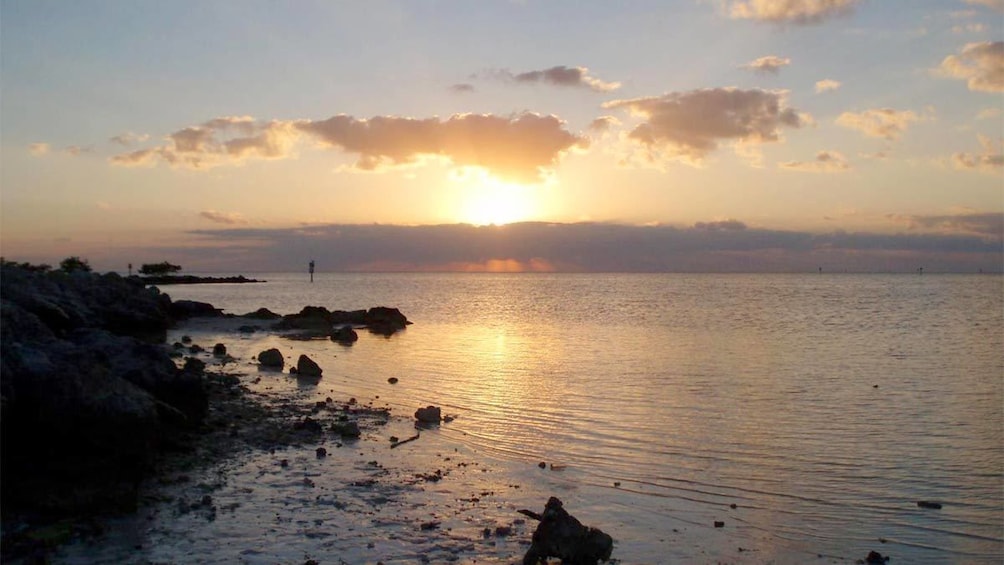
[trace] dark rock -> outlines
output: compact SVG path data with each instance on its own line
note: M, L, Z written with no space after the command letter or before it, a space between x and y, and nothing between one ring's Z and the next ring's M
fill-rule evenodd
M227 349L225 345L221 343L218 343L214 345L212 353L215 356L221 357L227 355Z
M547 463L543 461L542 461L538 463L538 467L542 469L546 469L547 465Z
M358 334L349 326L341 326L332 334L330 339L343 345L350 345L358 340Z
M323 458L327 456L327 450L323 447L319 447L315 450L316 456L318 459Z
M344 422L336 422L331 424L331 431L346 439L352 439L361 437L361 431L356 421L346 421Z
M504 537L508 536L512 534L512 526L497 526L494 533L498 537Z
M322 376L322 369L312 360L307 356L301 354L298 360L296 370L297 368L297 374L306 377L316 377L318 378Z
M388 383L391 384L397 384L399 381L399 379L395 377L392 377L388 378Z
M285 361L283 356L277 348L272 348L261 352L257 355L257 359L260 365L266 367L277 368L282 371Z
M260 308L253 312L245 314L242 317L246 318L264 320L272 320L281 318L282 316L271 311L266 308Z
M573 565L594 565L600 561L606 561L610 559L613 547L613 539L607 534L596 528L586 527L564 509L561 500L551 496L546 505L543 514L539 515L540 521L532 536L532 542L523 559L523 565L535 565L552 557L560 559L562 564Z
M397 331L405 329L410 322L407 319L397 308L392 308L379 306L371 308L367 311L365 325L371 332L389 336Z
M320 434L323 430L321 424L308 416L302 420L295 422L293 426L294 430L301 431L306 431L315 434Z
M182 336L181 341L184 344L191 344L193 339L189 336L186 335Z
M922 508L931 509L942 509L942 504L937 502L929 501L917 501L916 503L918 507Z
M715 528L723 528L725 525L724 521L714 521L713 525L714 525Z
M870 551L866 558L864 562L870 565L880 565L885 563L889 561L890 557L884 556L878 552L874 551Z
M237 328L239 333L248 334L254 333L262 329L258 326L252 325L243 325Z
M420 530L427 531L437 529L440 527L441 523L437 521L431 521L420 524Z
M216 308L210 304L191 300L179 300L171 303L170 310L170 316L176 320L184 320L195 317L223 317L224 315L221 309Z
M205 349L201 346L197 344L193 344L189 347L189 351L194 354L200 353L205 351Z
M414 417L421 423L439 423L441 420L441 411L440 407L433 406L429 406L424 408L419 408L415 413Z

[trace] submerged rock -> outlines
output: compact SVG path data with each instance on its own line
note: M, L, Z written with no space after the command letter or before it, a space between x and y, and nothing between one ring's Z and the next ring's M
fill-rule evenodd
M550 558L559 558L564 565L595 565L600 561L606 561L610 559L613 547L613 539L607 534L596 528L585 526L565 510L561 501L555 497L551 497L546 504L544 512L540 515L527 511L520 512L538 519L540 523L532 535L532 542L523 559L523 565L536 565Z
M344 345L350 345L358 340L358 335L351 326L343 326L336 330L335 330L330 339Z

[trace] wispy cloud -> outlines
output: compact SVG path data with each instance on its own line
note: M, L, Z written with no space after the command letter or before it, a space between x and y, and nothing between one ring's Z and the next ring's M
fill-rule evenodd
M838 81L830 79L823 79L815 83L815 91L817 94L820 93L837 90L841 87L842 83Z
M48 143L40 142L28 144L28 150L31 155L38 157L43 156L49 153L51 149L51 145Z
M868 109L860 113L850 112L844 112L836 120L837 124L851 129L855 129L870 137L884 138L891 141L899 139L912 122L920 121L922 118L913 111L900 111L890 108Z
M945 58L934 73L938 75L951 78L966 80L969 90L984 92L1004 92L1004 41L988 42L972 43L966 44L957 55L950 55Z
M556 66L547 69L530 71L518 73L514 73L506 69L490 70L487 75L508 81L525 84L543 83L556 86L589 89L598 92L607 92L619 89L622 83L604 81L589 74L588 67L579 67Z
M227 225L242 225L251 223L242 214L235 212L221 212L213 210L208 210L199 212L199 216L212 222Z
M466 93L474 92L475 88L472 84L466 83L458 83L450 86L449 89L452 92L461 94Z
M755 60L741 67L752 70L759 73L772 74L778 74L781 68L790 65L792 59L788 58L784 58L772 55L756 58Z
M1004 214L998 213L967 213L963 214L937 215L893 215L889 218L907 225L912 230L935 232L945 234L969 236L973 235L985 238L990 242L999 241L1004 234Z
M754 89L717 88L682 92L675 92L656 97L647 97L607 102L602 107L628 110L633 116L642 118L643 122L631 131L627 138L647 149L652 160L660 155L697 164L721 143L730 141L750 145L780 141L782 128L800 128L807 118L785 104L785 92Z
M967 4L974 5L978 5L994 9L998 11L1004 12L1004 0L964 0Z
M981 153L974 153L960 152L952 155L951 161L954 168L962 170L970 170L996 174L1000 174L1004 168L1004 153L1002 153L1001 143L997 142L986 136L979 135L978 139L982 148Z
M725 2L725 7L729 16L735 19L744 19L781 24L795 24L800 25L817 24L834 17L849 14L860 0L729 0Z
M388 116L360 119L341 114L324 120L302 120L258 122L249 117L222 117L176 131L168 136L168 144L112 156L111 163L124 166L150 166L162 161L172 166L196 169L208 169L217 166L239 164L249 159L281 159L293 157L298 142L303 141L359 156L354 166L357 170L371 171L415 163L425 156L443 158L458 166L480 167L501 178L523 182L536 182L543 178L544 170L555 165L562 155L573 147L585 147L589 141L564 129L564 124L556 117L525 113L507 117L476 114L457 114L445 120L437 118L422 119Z
M150 137L148 134L138 134L131 132L126 132L109 138L109 142L126 147L130 147L138 143L147 141Z
M823 173L831 173L847 171L850 167L845 157L841 153L834 151L819 151L814 161L792 161L781 163L778 166L783 169L797 171Z

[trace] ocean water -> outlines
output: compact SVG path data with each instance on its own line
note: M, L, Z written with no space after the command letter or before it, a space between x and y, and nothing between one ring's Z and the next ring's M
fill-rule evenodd
M366 334L351 348L327 342L294 342L261 333L232 338L231 349L251 354L274 345L288 353L308 352L325 370L323 391L288 390L307 398L335 393L379 400L404 416L429 403L458 418L417 442L477 458L492 468L495 482L518 481L502 505L539 508L554 494L583 522L601 527L617 540L614 556L627 563L775 562L853 562L875 549L901 563L1000 563L1004 558L1004 277L986 275L372 274L305 274L259 274L265 284L170 286L162 289L173 297L206 301L237 315L263 307L288 315L308 304L348 310L380 305L399 307L415 325L389 338ZM291 528L289 561L333 550ZM501 562L526 548L492 545ZM941 510L917 507L921 500L941 502ZM212 544L197 547L212 562ZM254 536L252 526L232 536Z

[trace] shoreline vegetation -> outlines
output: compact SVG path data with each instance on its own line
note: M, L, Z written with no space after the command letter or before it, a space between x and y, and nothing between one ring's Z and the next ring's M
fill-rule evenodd
M348 312L307 305L300 313L281 316L263 308L240 316L226 315L208 303L173 299L139 277L92 273L88 268L53 271L5 262L0 265L2 406L2 533L0 561L14 563L47 562L68 544L96 539L107 533L107 521L116 516L135 515L145 504L172 501L180 513L198 513L215 520L217 508L212 495L176 500L164 494L166 487L188 483L194 474L237 458L241 454L323 444L315 449L318 460L328 456L328 447L340 447L388 424L391 409L356 402L355 398L306 403L264 397L247 387L248 376L223 343L203 347L185 336L177 343L166 344L167 331L192 318L248 319L250 331L259 331L266 320L271 330L291 339L327 339L345 346L357 340L356 328L388 337L412 324L398 309L383 306ZM521 542L526 549L525 564L555 557L567 563L593 563L610 558L614 540L600 530L582 525L553 497L539 514L528 509L519 512L538 521L532 536ZM431 405L415 412L416 436L391 443L392 448L419 438L420 431L452 419ZM246 362L282 376L285 365L281 352L267 349ZM303 354L287 374L300 379L320 379L321 369ZM408 473L425 481L439 481L443 473ZM439 523L420 524L422 532L435 530ZM495 535L512 535L512 526L495 531ZM524 520L512 521L525 534Z
M243 275L221 277L188 275L160 275L158 276L133 276L144 284L151 285L169 285L192 284L232 284L255 283L263 283L267 281L252 278L248 278Z

